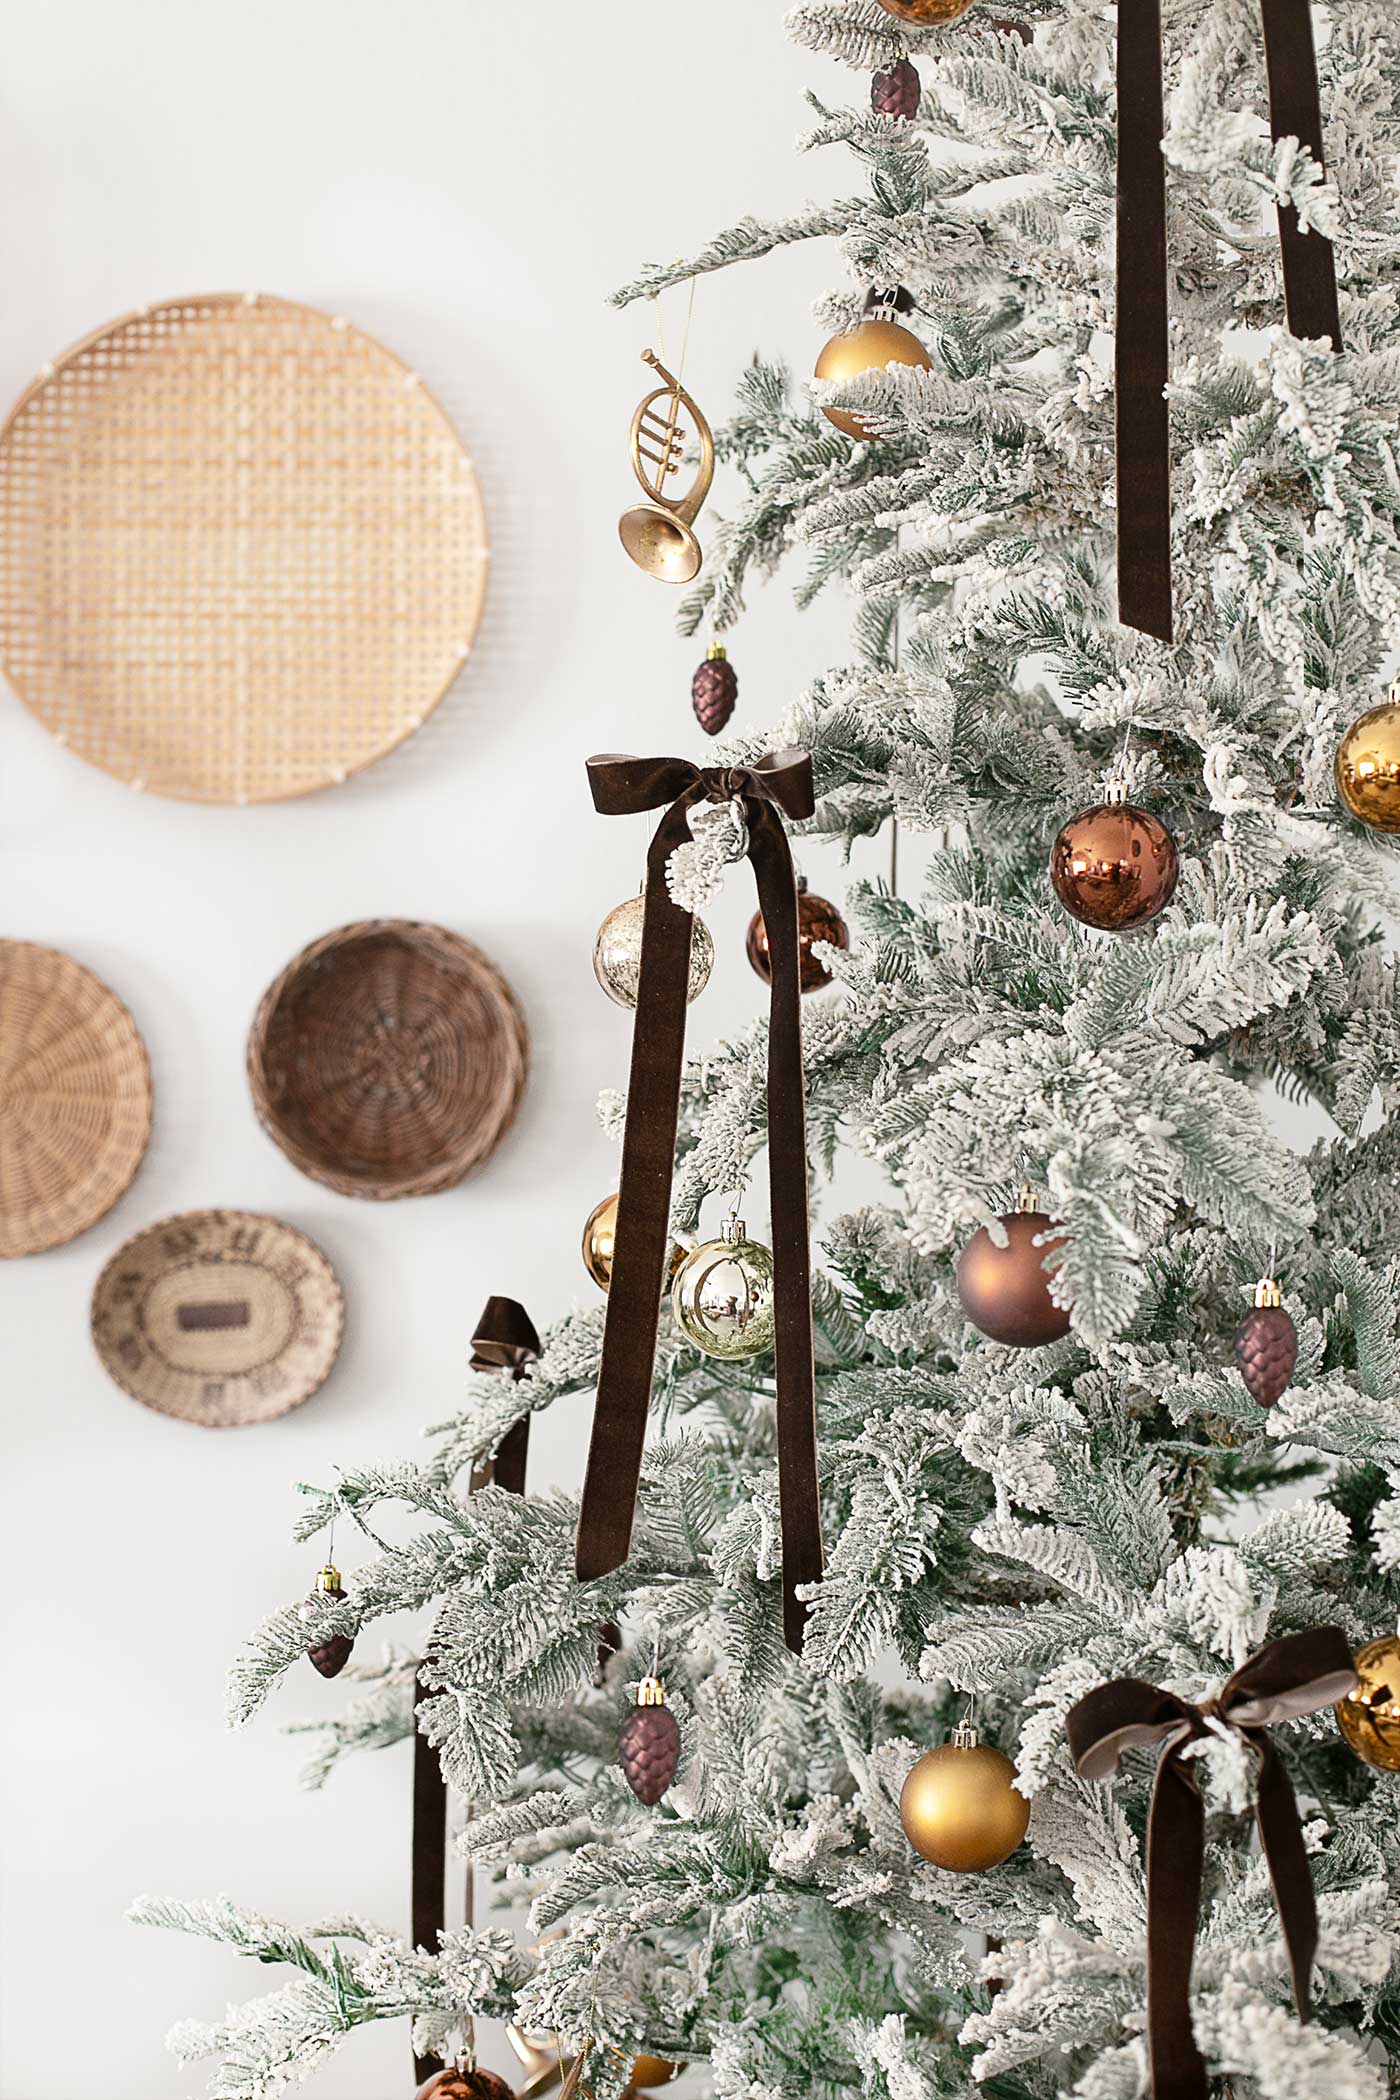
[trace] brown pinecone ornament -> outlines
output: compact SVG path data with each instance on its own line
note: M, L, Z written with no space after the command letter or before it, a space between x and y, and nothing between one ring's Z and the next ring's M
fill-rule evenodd
M1235 1358L1248 1391L1261 1407L1272 1407L1287 1389L1297 1359L1298 1339L1293 1319L1282 1305L1280 1287L1273 1278L1265 1278L1256 1286L1254 1307L1238 1325L1234 1339Z
M313 1666L324 1678L334 1678L343 1670L353 1650L353 1637L341 1634L336 1634L308 1648L307 1655ZM300 1609L303 1618L310 1618L321 1596L339 1600L344 1594L339 1571L329 1563L319 1570L313 1592Z
M643 1805L655 1805L669 1788L677 1769L681 1738L675 1715L665 1704L665 1691L655 1676L645 1678L638 1687L637 1704L622 1726L619 1745L620 1761L629 1786Z
M719 735L732 717L738 695L737 677L723 644L713 643L695 672L692 683L693 711L703 731L711 737Z
M916 69L906 56L887 71L877 71L871 80L871 106L875 113L902 119L910 119L917 113L921 92L921 80Z

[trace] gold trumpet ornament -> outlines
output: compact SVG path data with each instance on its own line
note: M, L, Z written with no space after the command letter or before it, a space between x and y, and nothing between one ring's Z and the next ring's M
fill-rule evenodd
M628 508L619 519L619 534L624 548L637 566L656 579L679 585L691 581L701 569L703 553L692 526L710 490L716 456L710 425L694 400L649 348L641 355L664 383L642 399L631 422L629 445L634 474L651 501ZM667 494L667 480L679 471L687 433L679 424L683 409L693 419L700 452L696 475L689 492L679 500Z

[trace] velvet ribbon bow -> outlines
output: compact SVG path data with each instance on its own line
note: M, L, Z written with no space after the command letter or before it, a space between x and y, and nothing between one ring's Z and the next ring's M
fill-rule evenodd
M1068 1711L1065 1724L1077 1770L1091 1781L1111 1777L1126 1750L1161 1745L1148 1825L1147 1866L1148 2032L1154 2100L1207 2100L1207 2074L1192 2031L1189 1990L1203 1876L1205 1811L1188 1746L1226 1729L1241 1736L1256 1757L1255 1812L1261 1846L1268 1865L1288 1956L1298 2014L1305 2023L1310 2016L1311 1972L1318 1939L1315 1896L1294 1792L1285 1766L1267 1732L1269 1727L1319 1710L1350 1694L1357 1682L1350 1645L1337 1627L1320 1627L1280 1638L1261 1649L1227 1680L1217 1695L1200 1706L1144 1681L1124 1677L1095 1688Z
M1118 9L1118 113L1115 362L1119 618L1123 623L1169 642L1172 638L1171 519L1168 415L1165 392L1169 377L1167 244L1160 0L1121 0ZM1309 0L1261 0L1272 137L1295 137L1323 165L1320 105ZM1293 206L1280 204L1278 216L1287 324L1295 336L1341 342L1333 250L1325 236L1301 229Z
M613 1258L597 1398L575 1549L579 1579L596 1579L623 1564L630 1549L669 1240L671 1194L683 1060L692 915L670 899L664 871L671 852L690 838L689 812L703 802L741 801L771 965L767 1103L775 1306L775 1342L784 1632L789 1648L800 1649L806 1614L796 1589L821 1577L822 1557L817 1470L796 882L783 817L803 819L814 809L810 757L791 748L734 768L704 768L682 758L593 757L587 767L595 806L601 814L630 814L664 808L648 851L641 957Z

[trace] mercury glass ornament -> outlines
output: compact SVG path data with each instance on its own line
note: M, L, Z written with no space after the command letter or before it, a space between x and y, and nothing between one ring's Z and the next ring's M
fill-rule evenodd
M724 1221L721 1238L704 1242L689 1253L675 1275L672 1290L672 1311L683 1334L707 1355L735 1361L770 1351L774 1336L774 1270L772 1254L763 1244L748 1240L742 1220L732 1216Z
M1340 742L1335 761L1335 776L1339 795L1351 815L1369 828L1388 833L1400 832L1400 680L1391 689L1387 702L1363 714L1348 729Z
M593 962L595 976L607 995L619 1005L635 1009L639 991L645 898L643 892L615 907L604 920L595 940ZM693 1001L705 987L715 959L712 938L702 919L693 917L687 986L687 1004Z
M1103 931L1127 932L1148 922L1167 906L1175 890L1179 869L1176 845L1160 819L1128 802L1123 781L1109 780L1103 802L1079 813L1066 824L1054 842L1050 864L1051 883L1063 907L1081 922Z
M1383 1771L1400 1772L1400 1633L1381 1637L1363 1647L1355 1657L1358 1680L1356 1691L1337 1705L1336 1712L1341 1732L1352 1751L1364 1762Z
M888 311L877 310L865 316L854 330L832 337L822 349L813 372L817 379L834 381L852 378L871 370L903 365L923 369L931 368L931 357L917 336L888 317ZM863 439L871 434L865 422L849 410L823 405L822 415L850 438Z
M1002 1751L981 1743L975 1730L962 1723L949 1742L923 1755L908 1773L900 1797L900 1820L911 1845L924 1858L947 1871L966 1874L986 1871L1004 1862L1023 1840L1029 1823L1029 1802L1014 1786L1016 1767Z

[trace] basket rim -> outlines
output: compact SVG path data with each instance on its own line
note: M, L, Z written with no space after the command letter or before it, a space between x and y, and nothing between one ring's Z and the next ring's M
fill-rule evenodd
M318 937L293 956L268 986L258 1003L246 1042L246 1073L255 1113L262 1129L294 1167L307 1177L341 1195L362 1200L387 1201L444 1193L485 1168L515 1123L530 1074L530 1038L524 1011L514 990L498 966L466 937L430 920L378 917L348 922ZM339 952L386 935L414 946L420 936L453 958L491 994L501 1020L508 1067L503 1099L489 1120L490 1143L463 1144L439 1164L372 1185L335 1170L291 1136L280 1121L271 1097L266 1061L267 1042L272 1020L288 990L304 972Z
M308 1233L271 1214L217 1205L188 1209L161 1216L127 1237L104 1264L93 1286L89 1302L89 1336L101 1367L120 1390L151 1412L168 1420L209 1428L255 1428L295 1411L322 1390L334 1369L342 1349L346 1323L346 1291L337 1271L324 1249ZM140 1243L169 1228L213 1219L268 1227L306 1254L330 1285L329 1330L331 1345L325 1367L307 1388L275 1413L236 1421L209 1421L163 1408L134 1386L121 1367L103 1351L97 1327L103 1310L103 1292L109 1278Z
M373 752L318 781L299 787L234 796L197 794L136 779L74 747L69 736L59 737L37 700L26 693L22 677L6 659L0 635L0 671L14 697L43 730L76 759L137 792L203 807L254 807L296 800L343 785L394 753L418 733L446 699L468 663L483 617L492 561L489 523L474 454L434 390L402 355L347 317L276 293L224 291L158 299L139 305L87 332L40 368L0 420L0 453L6 448L19 417L64 369L103 340L157 314L187 306L209 306L231 311L252 307L275 308L306 317L364 341L403 375L434 413L468 465L481 551L471 589L471 602L464 635L464 651L420 712Z
M128 1193L146 1161L154 1125L154 1079L148 1046L127 1004L98 973L65 950L25 938L0 936L0 999L3 995L5 957L20 950L57 965L52 974L55 981L76 976L92 986L128 1032L132 1067L138 1083L131 1100L140 1104L140 1136L128 1168L121 1177L113 1176L112 1192L74 1229L63 1228L12 1250L0 1245L0 1261L20 1260L70 1245L107 1217Z

